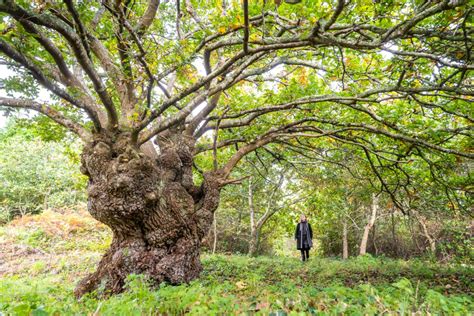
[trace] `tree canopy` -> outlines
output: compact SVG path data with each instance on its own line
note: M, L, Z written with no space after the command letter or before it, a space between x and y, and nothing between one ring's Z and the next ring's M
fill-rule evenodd
M394 151L385 154L399 160L420 148L472 158L469 133L472 127L472 79L468 74L474 68L471 62L472 34L471 9L466 1L355 1L308 1L295 5L277 2L220 1L212 2L188 1L168 2L152 1L22 1L2 0L0 7L2 22L1 50L4 56L3 62L16 73L1 82L7 95L0 98L3 106L28 108L38 111L70 129L87 141L93 132L102 129L131 131L141 144L170 128L179 127L197 138L210 130L220 130L217 147L243 144L224 165L227 172L246 153L275 140L323 137L355 145L375 155L382 156L379 148L390 142ZM51 92L50 102L35 101L40 85Z

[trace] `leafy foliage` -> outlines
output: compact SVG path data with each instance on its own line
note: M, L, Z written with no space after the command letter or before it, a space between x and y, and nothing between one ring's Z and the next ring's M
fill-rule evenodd
M50 207L55 208L76 204L85 200L85 177L80 174L78 166L78 148L75 143L63 141L58 143L57 139L47 141L53 137L58 137L58 135L42 134L40 130L35 130L34 125L28 125L28 129L22 129L21 123L11 125L0 134L0 184L0 221L5 222L18 215L33 214ZM40 139L37 133L44 136L47 140Z

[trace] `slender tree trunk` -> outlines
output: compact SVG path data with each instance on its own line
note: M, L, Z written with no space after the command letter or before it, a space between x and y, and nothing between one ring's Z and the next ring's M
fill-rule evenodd
M342 256L344 260L348 259L348 246L347 225L347 221L344 217L343 224L343 254Z
M213 244L213 249L212 253L215 254L216 250L217 242L217 223L216 212L214 212L213 217L213 231L214 235Z
M80 297L84 294L103 287L106 295L122 291L126 277L130 274L143 274L156 284L165 281L175 284L189 281L197 277L202 269L200 259L201 240L208 232L212 224L213 214L218 205L221 179L216 172L205 173L202 187L195 187L192 180L192 156L194 141L179 133L166 135L166 142L160 142L160 153L157 159L151 158L136 146L130 134L123 133L118 135L95 135L94 141L86 145L83 152L81 171L89 177L88 189L88 209L93 217L109 226L113 233L112 244L99 263L96 271L82 280L75 289L76 296Z
M249 253L247 253L251 256L256 256L257 254L258 235L257 230L252 230L249 245Z
M374 249L376 257L377 256L379 252L378 253L378 248L376 242L376 235L377 225L374 224L373 228L372 229L372 242Z
M397 236L396 237L395 221L394 214L395 210L396 209L392 208L391 213L392 237L393 248L395 252L395 255L398 256L399 254Z
M281 186L285 177L281 174L279 181L273 189L268 197L267 205L264 213L257 221L255 217L255 211L253 195L252 177L249 178L248 199L250 218L250 229L249 250L248 254L251 256L256 256L258 253L262 228L272 215L273 216L278 210L278 208L272 207L274 200L274 196Z
M369 220L364 229L364 231L361 242L360 247L359 255L363 255L366 254L367 246L368 239L370 231L373 226L375 222L378 208L378 198L374 193L372 196L371 215Z
M263 227L259 226L257 229L255 239L256 250L256 254L258 254L260 248L260 244L261 238L260 239L261 233L261 228Z
M255 219L255 213L253 200L253 196L252 177L249 178L248 197L249 212L250 218L250 230L249 249L248 254L251 256L255 256L257 252L257 229Z
M416 212L415 211L415 216L419 223L422 229L423 233L423 234L427 240L429 245L429 248L432 254L435 254L436 252L436 242L434 238L431 235L428 230L425 219L420 215Z
M411 216L407 216L408 225L412 236L412 240L413 240L416 247L418 253L422 253L423 251L422 246L421 248L418 242L418 237L413 227L412 218Z
M279 210L276 208L272 208L273 201L273 197L282 184L284 178L282 174L278 183L272 191L269 196L267 206L263 215L256 222L255 215L255 209L253 201L253 188L251 184L252 177L249 181L249 192L248 196L249 202L250 222L250 226L251 230L249 244L249 256L256 256L259 250L260 238L262 228L271 216L272 216Z

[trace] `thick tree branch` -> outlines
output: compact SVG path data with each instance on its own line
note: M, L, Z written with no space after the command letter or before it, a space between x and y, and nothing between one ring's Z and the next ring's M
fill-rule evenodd
M27 19L33 23L43 26L56 31L64 37L68 42L73 50L78 61L91 80L98 95L107 111L109 122L108 128L115 129L118 125L117 113L114 106L112 100L106 90L106 88L96 71L84 48L80 38L68 24L47 14L38 15L28 11L17 5L11 0L4 0L4 2L0 4L0 12L4 12L9 14L14 18L19 21L23 19Z
M86 33L85 28L79 16L79 14L75 8L72 0L63 0L66 4L67 8L72 16L78 33L85 51L90 59L90 50L88 41L86 37Z
M81 109L84 109L90 118L93 122L97 130L101 130L101 126L96 112L88 106L84 104L80 101L76 99L68 93L52 82L44 75L40 68L13 47L2 39L0 39L0 51L27 69L38 82L46 88L61 98L67 101L73 105Z
M158 9L160 2L160 0L149 0L147 8L145 12L135 27L134 30L139 36L143 36L146 31L151 25L154 19Z
M61 74L60 79L61 83L62 83L69 87L74 88L80 91L77 96L84 103L90 108L96 112L101 124L106 124L106 119L101 109L97 108L94 100L90 94L88 89L70 70L64 59L63 54L53 42L47 37L32 23L27 20L20 20L20 22L27 32L33 34L33 38L45 48L54 60Z
M31 109L41 113L47 116L54 121L59 124L78 135L82 140L86 142L92 140L92 134L79 124L66 117L60 112L45 104L41 104L33 100L20 99L8 98L0 97L0 106L10 107L14 108L18 108Z
M243 0L244 23L244 30L243 45L243 49L244 53L248 54L249 31L249 14L248 9L249 3L248 5L248 0Z
M342 12L344 8L345 4L345 0L338 0L338 2L335 10L333 14L327 23L323 24L321 28L322 32L329 30L331 27L336 21L339 16Z

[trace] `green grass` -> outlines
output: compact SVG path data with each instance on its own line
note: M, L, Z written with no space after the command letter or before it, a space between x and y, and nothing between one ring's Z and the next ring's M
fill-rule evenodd
M143 276L131 276L128 285L128 292L103 300L88 296L77 302L72 295L74 284L70 277L70 268L55 274L44 273L29 277L25 275L11 275L0 280L0 310L6 314L25 315L66 315L77 314L124 315L177 314L189 313L194 315L231 313L292 314L308 313L368 315L383 313L404 314L419 313L469 315L474 309L473 297L465 293L472 291L469 282L474 276L472 268L460 266L439 266L434 263L398 261L365 257L352 259L345 262L333 259L314 259L304 264L293 258L250 258L243 256L203 256L204 270L200 278L186 285L172 286L163 284L158 288L149 287Z
M312 257L309 262L303 263L296 258L282 257L266 257L250 258L246 256L203 255L202 260L204 269L199 279L187 284L176 286L162 284L158 287L150 287L143 276L130 276L126 292L106 299L99 299L93 295L76 300L72 293L75 283L82 277L93 270L103 251L110 242L110 233L84 214L79 216L75 213L59 214L51 212L22 219L0 229L0 315L148 315L165 314L176 315L188 313L194 315L248 314L299 315L313 314L330 315L376 315L380 314L403 315L422 314L443 315L471 315L474 310L473 288L474 268L468 265L454 264L439 264L434 262L418 260L405 261L366 256L344 260Z

